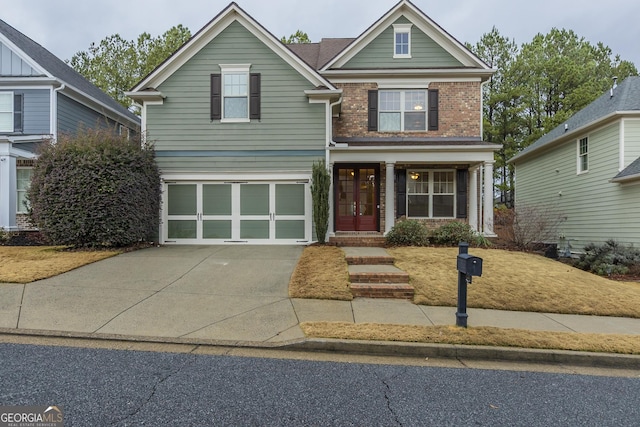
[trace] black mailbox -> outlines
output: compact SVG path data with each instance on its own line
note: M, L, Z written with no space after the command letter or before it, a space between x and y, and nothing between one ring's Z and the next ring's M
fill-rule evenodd
M469 254L459 254L457 257L457 270L462 273L468 276L481 276L482 272L482 258L477 257Z

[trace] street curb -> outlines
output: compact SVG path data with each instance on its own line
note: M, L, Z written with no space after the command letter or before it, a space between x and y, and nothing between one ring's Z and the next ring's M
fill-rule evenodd
M377 341L328 339L320 338L309 338L280 342L259 342L170 337L154 337L108 334L0 328L0 335L46 338L59 338L157 344L171 344L218 347L230 347L252 349L323 352L361 355L394 356L493 361L526 362L534 363L629 369L640 369L640 355L636 355L559 350L441 344Z
M640 355L634 355L611 353L601 353L577 351L483 346L418 343L375 341L344 340L310 338L298 343L288 345L289 349L375 355L402 356L463 359L492 361L499 360L503 361L560 364L579 366L640 369Z

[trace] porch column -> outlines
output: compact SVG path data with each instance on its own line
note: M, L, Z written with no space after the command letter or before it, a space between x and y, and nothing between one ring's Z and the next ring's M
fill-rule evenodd
M16 229L16 209L17 199L16 156L11 153L12 144L7 138L0 138L0 228L7 230L12 230Z
M472 229L476 231L480 231L478 227L479 222L478 221L478 168L474 167L469 170L470 174L469 181L469 224Z
M393 228L395 220L395 162L386 162L386 176L385 199L385 235Z
M334 221L335 213L334 209L335 209L334 178L334 164L329 162L328 167L328 171L330 175L329 201L329 216L328 227L327 231L329 236L335 236L335 230Z
M496 235L493 230L493 211L494 195L493 162L486 162L484 165L484 198L483 221L483 235L490 237L495 237Z

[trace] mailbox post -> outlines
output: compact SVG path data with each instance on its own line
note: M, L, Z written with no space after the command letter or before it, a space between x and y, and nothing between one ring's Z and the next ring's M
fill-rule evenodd
M466 313L467 305L467 285L472 283L472 276L481 276L482 272L482 259L468 254L468 243L464 242L459 242L459 253L457 257L458 283L458 296L456 318L456 325L462 327L467 327L467 322L468 314Z

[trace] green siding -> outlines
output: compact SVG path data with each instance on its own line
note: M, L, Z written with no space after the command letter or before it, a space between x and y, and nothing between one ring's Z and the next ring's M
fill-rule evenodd
M228 27L157 88L166 96L163 105L149 106L147 114L148 137L154 141L157 150L325 150L325 104L310 104L304 91L315 88L312 84L236 21ZM261 119L245 123L224 123L210 120L210 73L220 73L219 64L251 64L250 73L261 73ZM168 163L166 158L158 160L164 170L191 168L199 170L230 170L255 168L273 170L299 170L301 159L281 157L276 165L273 158L254 161L232 158L208 159L179 158L174 164ZM311 162L303 169L310 170Z
M346 69L399 68L432 68L459 67L464 66L441 46L414 25L411 28L411 58L403 59L394 59L394 29L392 24L359 52L341 68ZM411 23L405 17L401 17L393 24L400 24Z
M601 243L612 238L622 243L640 245L640 224L637 220L637 213L640 208L640 185L624 185L608 182L618 173L619 159L619 124L615 123L589 134L589 172L577 175L577 155L576 140L572 140L538 156L516 164L516 207L528 206L543 210L550 207L568 218L560 227L560 232L569 239L573 250L581 251L585 244L590 242Z
M624 122L625 135L624 144L624 168L640 157L640 119L626 119Z

